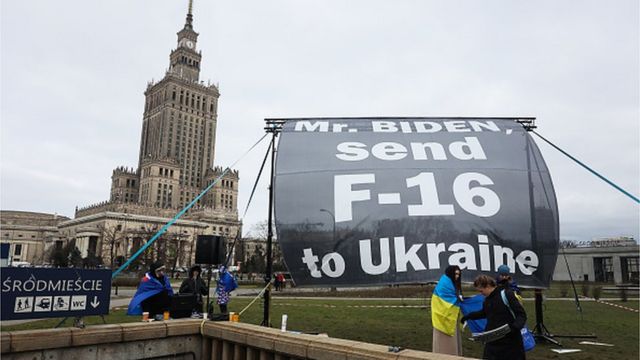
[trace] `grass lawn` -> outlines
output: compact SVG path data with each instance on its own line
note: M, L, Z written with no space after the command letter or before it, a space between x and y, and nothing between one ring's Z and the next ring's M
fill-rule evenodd
M410 299L384 301L362 300L327 300L274 298L272 302L272 326L279 328L282 314L288 314L288 329L298 331L313 333L327 333L330 337L342 338L427 351L431 350L432 332L430 311L424 307L429 304L424 300ZM582 302L583 316L579 316L573 301L547 301L545 305L545 324L552 333L561 334L597 334L597 341L614 344L614 347L602 347L577 344L580 340L560 339L565 348L581 348L582 352L573 354L559 355L549 350L557 346L538 344L535 349L527 354L528 359L592 359L605 360L638 359L639 349L639 314L603 304L592 302ZM260 324L262 320L262 305L260 299L241 316L241 321L247 323ZM40 328L50 328L59 323L58 318L3 328L3 331ZM468 332L463 334L463 348L465 356L480 357L482 352L482 345L467 340ZM109 323L138 321L139 317L129 317L124 314L124 310L118 310L105 317ZM249 298L233 298L228 310L239 312L250 302ZM535 314L532 301L526 301L525 307L530 318L528 324L533 326ZM626 307L638 309L639 301L615 302ZM102 324L100 317L89 317L84 320L88 324ZM71 326L72 322L70 318L64 326ZM400 307L375 307L378 306L392 305Z
M282 313L288 314L288 329L306 332L322 332L334 337L429 351L432 345L432 332L430 311L426 309L408 307L392 308L358 307L364 305L424 305L424 301L416 300L391 301L301 300L275 299L272 308L272 326L279 327ZM593 302L582 303L583 313L582 320L572 301L550 301L545 304L545 323L549 331L558 334L595 334L599 337L595 341L614 344L614 347L606 347L579 345L580 340L560 339L565 348L581 348L583 353L559 355L549 350L558 347L539 343L535 349L527 354L527 359L552 359L556 358L579 359L638 359L639 349L639 314L625 310ZM463 349L465 356L480 357L482 353L482 345L466 340L470 336L468 332L463 335ZM240 318L244 322L258 324L262 321L262 310L257 303ZM525 302L525 307L530 318L527 324L534 325L535 321L534 302ZM246 302L237 301L230 307L230 311L240 311ZM618 304L638 309L637 300Z

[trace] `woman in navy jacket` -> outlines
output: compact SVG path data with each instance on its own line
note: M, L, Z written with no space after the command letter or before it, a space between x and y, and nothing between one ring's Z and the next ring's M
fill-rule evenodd
M474 287L486 297L484 301L482 310L468 314L460 320L464 322L469 319L474 319L487 318L487 325L485 331L496 329L506 324L509 326L510 332L503 337L486 343L483 356L484 359L525 359L525 353L520 330L524 327L526 320L526 312L509 287L504 285L496 286L495 280L488 276L484 275L479 275L474 282ZM503 290L509 307L505 304L501 294Z

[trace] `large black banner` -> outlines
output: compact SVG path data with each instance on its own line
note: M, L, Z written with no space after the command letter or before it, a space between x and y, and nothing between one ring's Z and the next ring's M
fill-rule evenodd
M517 119L492 118L312 118L308 119L288 119L283 128L278 147L275 181L275 208L277 235L287 265L297 285L349 286L436 281L448 265L459 265L463 270L463 281L471 281L480 273L494 275L498 265L507 264L518 283L526 287L548 288L555 265L559 243L558 211L551 177L537 146Z

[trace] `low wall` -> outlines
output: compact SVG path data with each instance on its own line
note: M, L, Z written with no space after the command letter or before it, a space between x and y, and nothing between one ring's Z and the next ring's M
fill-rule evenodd
M186 319L161 322L117 324L93 326L82 329L71 328L9 332L1 332L1 347L2 359L24 359L69 360L74 359L99 360L132 359L182 359L265 360L313 359L322 360L363 360L368 359L391 360L403 360L434 359L451 360L465 358L404 349L398 353L390 353L387 346L312 335L298 334L242 323L217 322Z

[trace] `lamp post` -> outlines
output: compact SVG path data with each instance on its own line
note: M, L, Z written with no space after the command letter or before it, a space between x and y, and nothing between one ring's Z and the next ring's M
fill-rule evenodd
M322 208L321 210L320 208L320 212L325 212L329 214L331 216L332 220L333 228L333 233L332 238L334 245L336 241L336 223L334 214L330 211L326 209ZM332 286L330 291L333 292L337 291L337 288Z
M117 232L119 231L118 227L117 226L114 230L110 240L110 269L113 269L114 267L114 249L116 241Z
M118 256L120 245L122 244L124 252L123 256L126 258L127 254L128 256L127 222L130 215L125 213L121 215L125 225L119 224L117 225L114 231L112 242L111 251L111 269L113 269L115 265L119 266L122 264L117 264L115 261ZM122 241L118 241L116 234L119 230L121 234ZM113 249L115 244L115 250Z
M334 214L330 211L326 209L322 208L321 210L320 208L320 212L324 212L328 213L331 217L332 218L333 230L333 237L332 239L334 243L336 240L336 223Z

